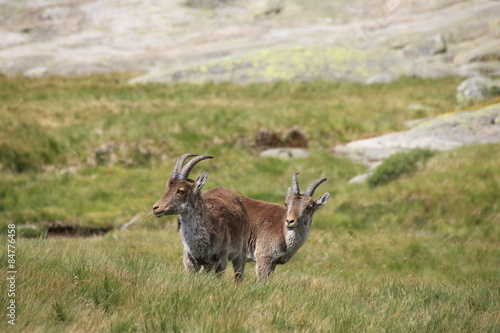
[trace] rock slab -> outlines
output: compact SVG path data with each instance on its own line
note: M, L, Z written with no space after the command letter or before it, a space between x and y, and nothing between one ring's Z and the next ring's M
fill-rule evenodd
M419 148L437 150L450 150L467 144L480 143L500 143L500 125L498 120L500 116L500 102L478 110L451 113L425 120L407 131L391 133L367 139L354 141L334 147L334 152L347 157L357 162L361 162L372 168L376 167L382 160L397 152L403 152L413 149Z
M273 149L268 149L263 151L260 153L260 157L271 157L283 159L287 160L291 159L300 158L304 158L309 157L310 153L306 150L298 148L271 148Z
M407 75L426 77L453 75L500 75L500 2L488 0L437 0L431 1L371 0L331 1L237 0L183 0L175 1L151 0L139 2L135 0L113 0L58 1L36 0L16 1L0 0L0 72L9 74L24 73L31 74L30 70L37 67L46 68L49 75L86 75L94 72L131 71L144 73L130 82L215 82L230 81L243 83L285 80L347 80L372 83L385 83Z

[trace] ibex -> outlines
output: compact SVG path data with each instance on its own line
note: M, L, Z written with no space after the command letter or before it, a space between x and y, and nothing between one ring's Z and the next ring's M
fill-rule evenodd
M184 246L183 257L183 262L187 271L194 273L203 270L208 272L214 270L217 275L225 271L228 261L232 261L236 281L243 280L246 261L247 243L250 227L246 209L241 200L239 195L227 189L219 187L200 192L207 179L208 175L205 171L194 181L188 178L190 171L198 162L214 157L205 155L184 154L176 161L171 178L167 182L165 195L153 206L153 214L158 217L179 214L180 234ZM191 160L183 167L185 160L193 156L198 156Z
M292 183L285 201L285 207L272 203L241 197L250 218L251 228L247 252L247 261L256 261L256 274L259 279L267 278L274 272L276 265L286 264L305 242L309 234L314 213L326 203L329 197L329 193L324 194L316 201L312 197L317 187L328 179L324 178L318 179L309 185L305 192L301 195L297 178L298 172L292 175Z

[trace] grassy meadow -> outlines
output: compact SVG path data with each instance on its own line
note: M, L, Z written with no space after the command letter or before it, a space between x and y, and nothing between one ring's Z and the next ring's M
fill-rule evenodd
M380 183L348 184L348 180L367 169L329 152L335 144L406 128L404 122L455 110L455 90L462 78L419 79L403 78L394 83L367 85L344 82L280 82L271 84L127 85L128 73L76 77L33 78L0 76L0 196L1 264L7 263L7 224L43 229L60 227L79 231L114 229L99 237L56 237L44 232L29 234L18 229L16 248L17 281L16 285L17 325L6 324L7 284L3 281L0 297L3 310L0 330L24 332L377 332L498 332L500 328L500 144L474 145L447 152L425 153L425 161L405 171L400 159L381 166ZM203 169L210 173L206 188L224 186L253 198L282 203L293 172L300 172L299 180L302 188L321 176L329 180L318 188L316 196L330 191L330 201L316 214L308 241L288 264L279 266L270 281L256 282L253 263L248 263L244 283L235 286L229 273L220 278L209 275L187 275L182 265L182 246L173 217L157 219L150 216L151 207L161 195L176 159L184 152L214 155L215 159L199 163L190 175L195 178ZM270 129L282 134L296 126L309 137L310 158L287 160L260 158L255 136L260 129ZM118 228L135 217L137 221L124 231Z

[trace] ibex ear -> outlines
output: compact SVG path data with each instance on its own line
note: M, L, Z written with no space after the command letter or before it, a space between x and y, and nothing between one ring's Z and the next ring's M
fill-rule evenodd
M207 180L208 176L208 173L205 171L197 178L195 186L195 192L196 192L200 191L205 184Z
M330 194L328 192L324 194L317 200L316 201L316 210L317 210L327 203L327 202L329 198Z

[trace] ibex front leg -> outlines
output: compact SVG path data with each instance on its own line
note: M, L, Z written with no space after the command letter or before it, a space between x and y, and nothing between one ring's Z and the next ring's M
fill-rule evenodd
M266 279L271 276L275 269L276 265L272 258L263 256L261 257L257 257L256 264L256 272L258 279Z
M191 273L195 273L199 271L201 269L201 265L196 262L187 251L184 251L183 254L183 262L186 270Z

